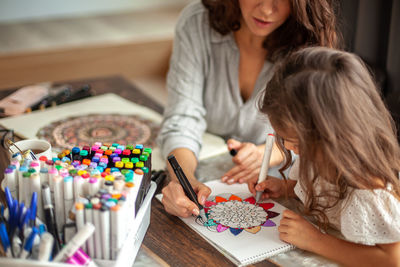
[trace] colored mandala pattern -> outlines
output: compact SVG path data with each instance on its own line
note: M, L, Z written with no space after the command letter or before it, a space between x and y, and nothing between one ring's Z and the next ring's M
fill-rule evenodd
M234 228L248 228L258 226L264 223L267 216L267 214L263 208L259 206L254 205L247 202L235 201L222 202L217 204L210 207L209 212L209 218L218 223L224 226Z
M254 234L260 231L262 227L272 227L277 225L270 219L278 216L279 213L269 210L274 207L274 203L255 203L255 198L251 197L243 199L233 194L226 198L217 195L212 201L206 201L205 206L205 210L208 221L206 222L198 221L202 219L196 219L197 223L204 225L211 231L222 232L228 229L234 235L239 235L243 230Z
M85 145L90 145L95 142L110 143L117 143L122 145L133 144L142 144L147 147L154 147L154 142L159 130L159 124L149 120L140 117L136 115L106 114L90 114L85 116L72 117L49 124L38 131L37 136L40 139L45 139L50 142L54 151L60 151L63 149L71 149L76 146L81 147Z

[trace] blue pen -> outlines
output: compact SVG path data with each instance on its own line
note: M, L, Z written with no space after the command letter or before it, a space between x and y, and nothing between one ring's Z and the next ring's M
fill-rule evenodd
M19 220L22 215L23 215L25 206L24 202L21 202L19 205L19 207L17 215L17 216Z
M30 206L30 224L31 226L35 226L36 220L37 201L37 192L33 192L32 195Z
M10 243L6 229L6 227L4 223L0 223L0 238L5 252L7 257L12 257L11 249L9 249L10 247Z
M24 248L21 253L20 258L22 259L26 259L30 253L32 249L35 238L39 231L38 230L36 227L33 227L31 232L25 243Z
M28 220L30 219L30 211L28 208L22 217L21 215L20 225L19 226L21 230L24 228L25 224L28 224Z
M7 185L5 188L5 194L7 205L10 211L12 209L13 201L13 199L10 191Z
M9 231L12 235L13 234L17 221L18 205L18 201L14 199L11 210L10 208L9 211L9 222L8 220Z
M20 225L20 221L23 219L24 215L24 209L25 207L23 202L21 202L19 206L18 213L17 212L16 222L18 223L18 227Z

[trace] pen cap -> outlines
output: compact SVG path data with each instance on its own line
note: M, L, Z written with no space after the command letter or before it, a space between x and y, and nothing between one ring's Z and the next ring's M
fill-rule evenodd
M95 197L91 199L90 202L92 205L96 205L100 203L100 199L96 197Z
M83 244L93 233L95 229L94 225L92 223L88 222L83 226L83 228L79 230L54 258L53 261L56 262L64 261L73 255L79 247L83 245Z
M52 207L51 197L50 188L48 183L43 183L42 186L42 194L43 206L44 208L51 207Z
M75 203L75 209L78 210L83 210L84 208L84 204L79 202L77 203Z
M5 188L5 192L7 205L10 211L10 208L11 210L13 204L13 200L12 195L7 185Z
M87 265L91 260L89 256L80 248L75 252L76 253L72 256L79 261L81 265Z
M51 252L53 248L54 240L53 235L48 232L44 232L41 236L41 242L40 240L38 259L40 261L48 261L50 260Z
M67 263L71 265L82 265L80 261L73 256L69 258L64 262Z
M31 251L33 246L33 244L35 240L35 238L39 231L38 230L36 227L33 227L31 232L27 240L26 241L24 246L24 250L29 251Z
M36 218L37 202L37 192L34 192L33 191L32 196L30 204L31 217L30 219L34 221Z
M14 169L10 168L6 168L4 173L7 174L13 173L14 171Z

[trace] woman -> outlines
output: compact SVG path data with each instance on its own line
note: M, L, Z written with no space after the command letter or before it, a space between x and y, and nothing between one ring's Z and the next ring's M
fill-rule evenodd
M192 185L198 196L201 205L211 192L208 187L196 180L194 173L197 166L197 158L201 145L202 136L205 131L221 136L227 140L228 149L235 149L239 152L233 159L236 165L223 176L222 181L229 183L244 182L258 174L264 149L265 134L273 129L259 117L255 104L257 95L272 76L273 63L288 53L305 46L317 45L338 48L338 39L336 31L336 21L331 0L203 0L189 5L183 11L176 26L173 52L167 79L168 97L168 105L165 111L162 127L158 140L164 156L174 154ZM173 181L162 191L164 196L162 201L167 212L179 216L186 217L199 212L197 206L186 197L171 168L168 166ZM271 160L271 165L277 164L281 156L278 149L274 149Z

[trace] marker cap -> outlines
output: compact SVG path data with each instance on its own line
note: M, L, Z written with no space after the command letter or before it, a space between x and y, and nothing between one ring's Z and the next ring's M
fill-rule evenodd
M111 207L110 210L113 211L118 211L122 208L121 207L118 203L117 205Z
M152 153L152 149L150 148L144 148L143 152L146 152L150 154Z
M133 150L134 148L134 146L132 145L128 145L127 144L126 149Z
M142 175L144 174L144 171L141 169L136 169L135 172L135 174Z
M76 210L80 210L84 209L84 204L79 202L77 203L75 203L75 208Z

